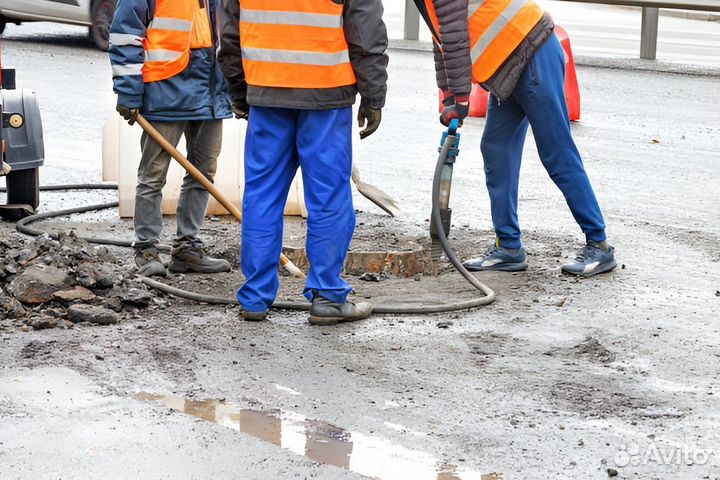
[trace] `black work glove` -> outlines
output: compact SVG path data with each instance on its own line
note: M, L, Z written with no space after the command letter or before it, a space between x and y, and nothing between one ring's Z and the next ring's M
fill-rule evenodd
M117 112L132 126L135 122L140 110L139 108L129 108L125 106L118 104L116 108Z
M358 126L361 128L365 127L360 133L360 138L363 139L374 133L378 128L381 122L382 117L382 113L381 109L375 109L361 103L358 113L357 119L358 121Z
M443 92L443 102L444 108L440 116L440 122L447 128L450 124L451 120L455 119L459 119L459 125L462 126L464 119L469 115L469 95L457 96Z
M232 111L237 119L242 119L248 121L249 117L250 108L247 102L246 98L242 98L233 100L232 105Z

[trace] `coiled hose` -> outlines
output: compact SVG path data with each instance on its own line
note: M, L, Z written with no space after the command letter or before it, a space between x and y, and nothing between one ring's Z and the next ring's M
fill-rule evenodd
M453 265L473 287L482 292L483 296L475 299L439 305L375 304L372 312L380 314L433 314L471 309L492 303L495 299L495 292L480 282L464 268L456 256L443 230L439 213L440 174L443 164L439 159L435 172L433 184L432 216L437 225L441 243L448 258ZM119 206L119 201L100 204L71 208L31 215L17 222L16 229L21 233L31 236L47 234L52 238L57 239L58 235L38 229L32 228L28 225L44 220L70 215L115 208ZM141 275L137 276L145 285L173 296L207 304L238 305L236 297L222 297L202 294L177 288ZM70 185L56 185L39 187L41 191L93 190L117 190L117 185L99 184L74 184ZM132 242L108 238L80 237L89 243L122 247L132 247ZM306 302L283 302L279 301L272 304L275 309L308 311L311 305ZM162 250L170 250L166 245ZM0 192L6 191L1 186Z

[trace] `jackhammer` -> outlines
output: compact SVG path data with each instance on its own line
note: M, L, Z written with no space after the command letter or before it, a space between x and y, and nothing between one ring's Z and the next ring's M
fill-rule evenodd
M442 167L440 175L440 186L438 199L439 203L439 212L440 222L435 221L436 212L432 211L432 220L430 225L431 247L431 260L435 262L439 261L443 251L443 246L441 241L439 224L446 239L449 235L451 226L452 209L449 206L449 202L452 183L453 169L455 161L459 152L460 138L461 134L457 133L458 124L458 120L452 120L450 126L446 132L443 132L439 149L438 147L439 157L438 163L442 162Z
M451 210L449 206L449 202L454 164L459 151L460 134L456 132L459 126L458 119L453 119L447 131L443 133L439 150L439 156L435 171L433 182L432 199L431 234L432 244L431 255L437 250L436 243L440 246L445 253L448 259L462 276L477 289L485 295L474 301L474 306L488 305L495 300L495 292L475 278L460 262L448 240L451 222ZM437 253L437 259L441 256Z

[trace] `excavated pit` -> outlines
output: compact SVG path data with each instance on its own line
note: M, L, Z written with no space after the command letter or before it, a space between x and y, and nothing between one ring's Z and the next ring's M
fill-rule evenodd
M477 292L460 277L445 258L435 264L430 260L430 240L428 230L429 219L419 225L379 214L357 211L356 228L342 275L354 288L353 299L370 299L374 302L395 304L399 302L410 305L446 305L449 300L462 301L476 298ZM244 280L239 268L240 254L240 227L232 217L211 217L206 220L200 235L212 255L224 258L235 267L231 272L216 274L190 274L170 275L164 282L175 287L199 293L231 298ZM133 220L118 220L116 211L112 210L62 217L34 225L48 231L76 231L84 237L110 237L127 240L133 240ZM305 250L306 220L299 217L285 217L284 252L298 267L307 272L309 265ZM477 231L453 226L450 239L461 259L469 258L483 251L492 238L491 231ZM280 268L281 282L278 301L303 301L304 280L295 279ZM124 259L128 273L134 270L133 253L130 248L111 248L117 256ZM166 217L161 243L170 244L175 230L174 217ZM169 261L169 255L161 254L164 260Z
M377 215L359 213L355 232L347 256L344 273L351 276L364 276L368 279L378 279L384 276L392 276L406 278L413 277L419 274L433 274L438 271L433 265L429 253L429 244L420 232L408 233L403 222ZM284 253L301 269L307 269L309 265L305 246L306 238L306 221L297 217L287 217L285 223Z

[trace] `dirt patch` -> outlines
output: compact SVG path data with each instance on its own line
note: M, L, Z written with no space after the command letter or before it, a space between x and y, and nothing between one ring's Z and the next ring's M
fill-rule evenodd
M595 418L631 417L639 415L643 410L647 409L653 405L645 399L631 396L622 388L616 385L609 388L603 388L595 383L579 383L567 381L562 381L554 384L550 390L550 397L571 410Z
M612 363L616 359L616 355L608 349L596 338L592 336L588 336L583 341L572 347L568 348L558 348L546 351L544 355L551 356L558 356L583 359L590 362L605 365Z
M616 358L615 354L602 345L598 339L593 337L587 337L585 340L571 349L571 353L578 357L588 359L589 361L604 364L612 363Z
M465 341L471 353L474 357L476 362L479 366L484 366L493 360L494 357L504 355L503 348L510 339L504 335L492 332L483 332L482 334L476 335L471 335L466 337Z
M53 354L57 344L57 341L40 341L32 340L23 347L20 352L20 357L28 360L33 359L41 359L44 357L48 357Z

